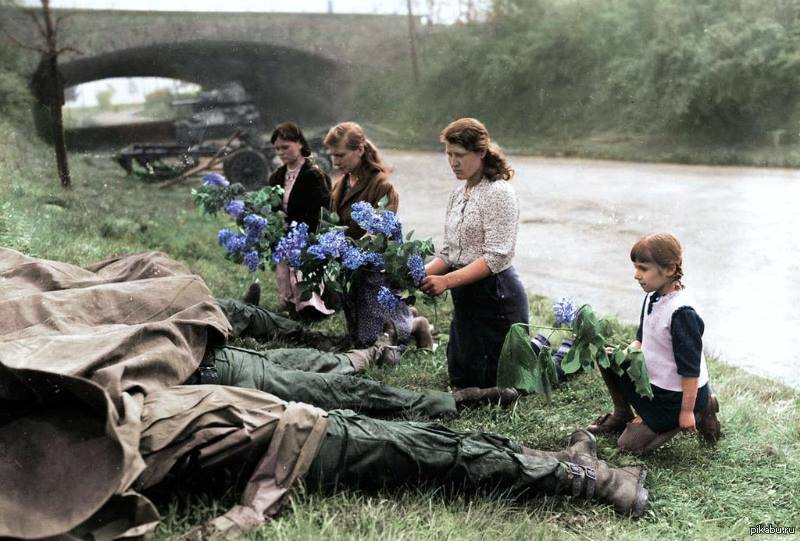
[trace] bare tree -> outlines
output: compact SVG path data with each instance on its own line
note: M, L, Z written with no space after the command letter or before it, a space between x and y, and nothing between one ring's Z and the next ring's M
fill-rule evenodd
M41 59L32 83L38 94L43 97L49 110L52 126L53 140L59 176L62 187L71 188L71 181L67 158L63 124L62 108L65 102L63 82L58 67L58 57L68 51L79 52L70 47L63 47L59 48L57 39L60 26L67 15L58 16L54 21L50 8L50 0L41 0L42 9L40 13L32 9L22 10L32 22L43 41L43 45L35 45L24 42L13 35L7 29L3 28L5 34L11 42L24 49L35 51L41 54Z

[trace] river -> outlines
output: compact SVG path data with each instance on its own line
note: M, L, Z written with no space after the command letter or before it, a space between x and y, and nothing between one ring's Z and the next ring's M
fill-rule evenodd
M644 234L661 231L673 232L684 244L684 282L697 301L697 308L706 324L704 343L706 353L757 374L800 388L800 352L792 337L800 338L800 170L696 166L513 156L509 159L516 172L513 182L520 200L520 224L515 265L528 291L554 297L569 296L593 306L598 313L612 315L631 322L638 320L643 293L634 279L628 250ZM457 184L442 153L397 151L386 151L384 156L394 169L392 179L401 196L400 214L406 231L414 228L416 237L432 236L438 247L441 243L445 208L449 193Z

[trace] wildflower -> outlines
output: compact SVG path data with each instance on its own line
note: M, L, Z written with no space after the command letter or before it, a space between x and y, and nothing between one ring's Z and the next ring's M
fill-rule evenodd
M391 312L397 309L401 301L390 289L382 285L379 290L377 295L377 299L379 303L387 312Z
M341 255L342 265L349 270L356 270L365 264L365 253L355 247L348 246L342 251Z
M553 306L553 311L556 321L561 324L572 324L572 323L577 315L574 299L565 297L561 297Z
M260 262L260 256L257 250L251 249L244 254L243 261L246 266L250 272L257 272Z
M424 266L424 260L419 254L415 254L409 257L407 261L407 266L409 270L409 273L416 287L427 275Z
M287 233L280 240L273 251L272 258L273 262L278 263L282 261L288 261L289 265L296 268L300 266L301 262L300 260L301 252L306 247L308 240L308 225L304 223L297 224L296 222L292 222Z
M220 188L229 186L229 183L224 176L218 173L212 173L214 172L208 174L203 177L204 185L209 186L220 187Z
M245 209L245 205L243 201L236 199L232 199L226 204L224 208L227 213L235 218L240 217L243 213Z

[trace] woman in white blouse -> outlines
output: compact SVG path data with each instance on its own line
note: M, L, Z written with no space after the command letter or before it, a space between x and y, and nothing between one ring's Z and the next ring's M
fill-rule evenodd
M499 354L506 334L513 323L528 323L529 314L527 294L512 264L517 236L519 213L516 194L509 181L514 176L500 148L492 142L484 125L473 118L462 118L451 123L440 134L450 166L457 179L465 181L451 195L448 203L445 226L444 244L439 254L426 265L427 276L419 288L428 295L439 295L449 289L453 297L454 311L447 352L448 368L451 386L458 388L476 387L487 388L495 386Z

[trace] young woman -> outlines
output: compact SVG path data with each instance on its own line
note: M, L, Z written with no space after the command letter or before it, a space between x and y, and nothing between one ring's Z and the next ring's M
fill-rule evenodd
M702 337L705 324L692 306L692 300L682 284L682 247L672 234L663 233L645 236L635 243L629 255L634 266L634 278L646 293L642 308L637 336L630 346L643 350L654 399L645 399L637 394L631 381L608 370L600 369L614 405L613 413L601 416L587 429L594 433L622 433L617 443L621 449L638 454L652 450L662 445L679 431L698 432L709 442L716 442L720 436L720 424L716 416L719 408L717 399L710 391L708 372L703 352ZM638 415L633 417L632 405Z
M334 166L341 175L335 182L331 197L331 210L337 213L342 225L347 225L346 235L354 239L360 239L365 232L351 217L351 207L354 203L365 201L376 207L385 196L388 200L387 209L397 213L400 198L388 178L389 170L373 143L367 139L361 126L353 122L343 122L331 128L324 139ZM412 315L405 303L400 303L396 309L390 312L382 308L377 301L377 295L381 286L385 285L383 277L380 273L366 269L358 270L349 295L344 301L344 309L350 336L355 345L364 348L375 342L384 331L394 332L401 344L407 342L412 330Z
M457 179L464 182L450 195L446 214L444 244L438 256L426 265L427 278L421 283L421 291L436 296L451 289L454 306L447 355L451 386L459 388L475 387L486 388L495 386L499 354L506 334L513 323L528 323L528 301L526 292L512 264L517 236L519 214L516 195L510 181L513 173L499 147L491 141L486 126L473 118L462 118L448 125L440 134L450 166Z
M272 133L271 141L283 165L272 174L269 180L270 186L280 186L284 188L283 209L286 214L287 225L293 222L306 223L309 227L309 231L315 231L318 227L321 208L327 209L330 203L331 178L307 158L311 155L309 146L300 128L292 122L285 122L278 125ZM315 293L309 300L303 301L297 284L301 279L299 272L291 269L284 261L277 265L276 274L279 295L282 305L293 307L297 314L314 319L332 314L333 310L328 309L319 295Z

